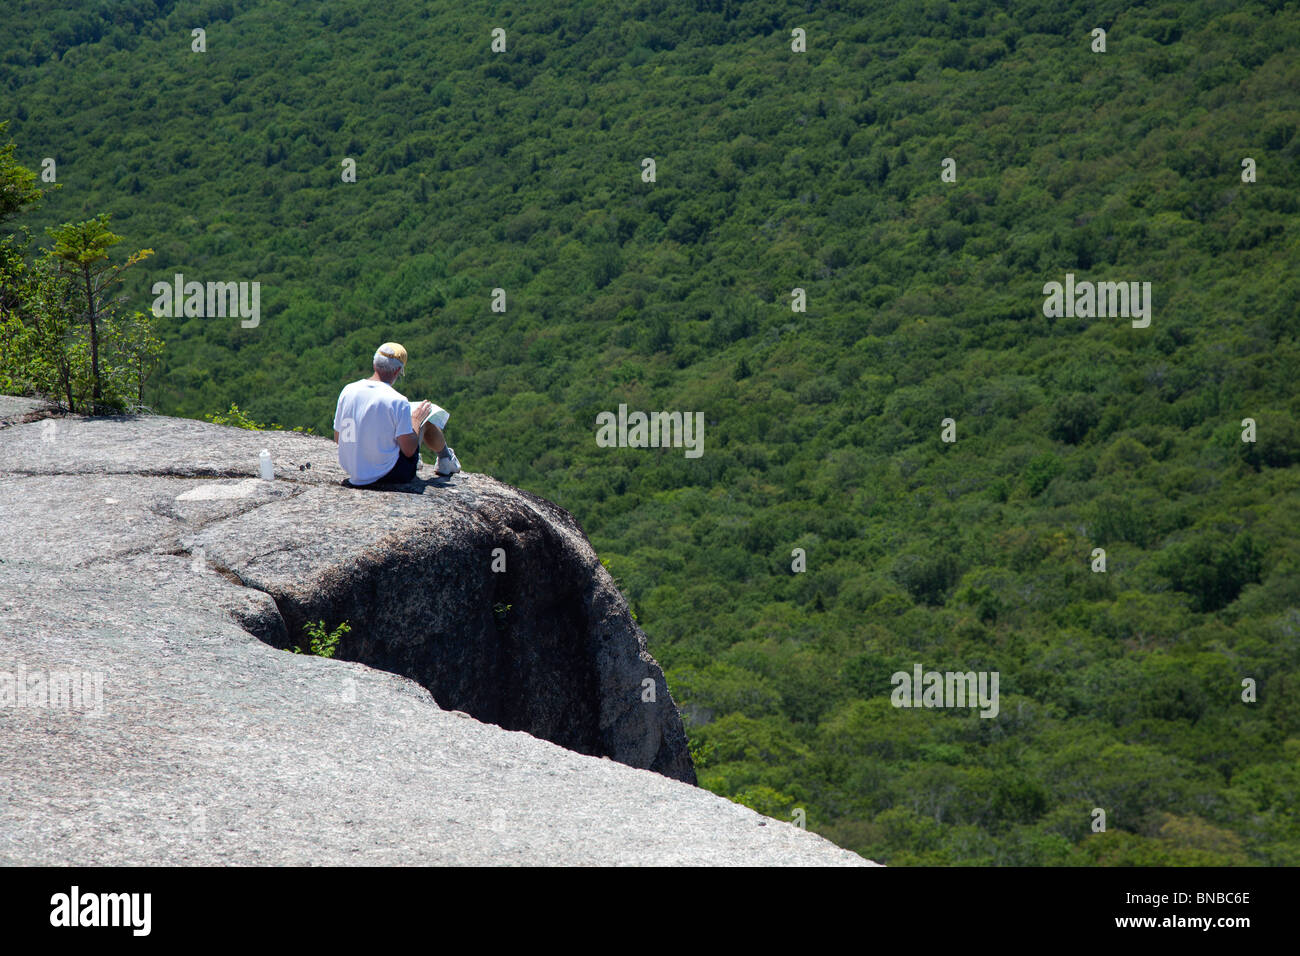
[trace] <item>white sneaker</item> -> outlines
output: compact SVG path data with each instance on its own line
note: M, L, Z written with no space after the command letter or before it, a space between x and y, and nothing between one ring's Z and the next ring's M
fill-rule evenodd
M440 454L437 459L435 467L435 474L441 477L446 477L461 471L461 465L450 445L445 447L446 456Z

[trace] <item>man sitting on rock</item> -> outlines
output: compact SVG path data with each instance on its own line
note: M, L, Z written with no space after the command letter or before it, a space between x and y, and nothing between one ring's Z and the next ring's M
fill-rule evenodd
M446 445L443 431L450 414L427 400L413 409L409 401L392 386L404 373L408 353L400 344L389 342L380 346L373 358L373 376L344 386L338 400L333 428L340 466L346 471L353 486L364 487L414 481L420 460L419 449L421 442L438 456L434 473L444 478L460 471L461 466L452 449Z

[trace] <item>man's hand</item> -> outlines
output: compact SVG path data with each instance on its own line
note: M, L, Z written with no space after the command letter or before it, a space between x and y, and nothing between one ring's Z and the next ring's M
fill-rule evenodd
M423 402L412 411L412 430L417 431L417 423L422 417L426 417L429 413L432 407L432 403L427 400Z

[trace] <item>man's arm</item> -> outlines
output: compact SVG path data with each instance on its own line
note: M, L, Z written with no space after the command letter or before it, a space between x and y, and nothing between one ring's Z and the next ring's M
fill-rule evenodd
M403 434L399 434L395 436L403 455L407 457L415 456L418 452L420 436L416 429L417 421L423 426L422 418L427 418L431 407L431 402L425 401L418 406L411 407L410 420L410 431Z
M336 430L333 432L334 442L337 446L339 439L339 432Z

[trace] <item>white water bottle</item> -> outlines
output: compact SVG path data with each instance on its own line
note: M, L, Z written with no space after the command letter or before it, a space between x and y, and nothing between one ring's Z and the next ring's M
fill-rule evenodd
M264 480L273 480L274 474L273 466L270 454L268 450L264 449L259 453L260 477Z

